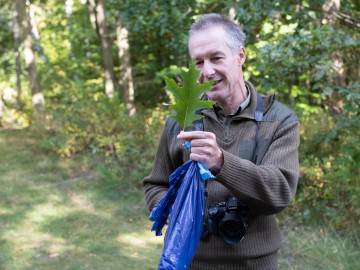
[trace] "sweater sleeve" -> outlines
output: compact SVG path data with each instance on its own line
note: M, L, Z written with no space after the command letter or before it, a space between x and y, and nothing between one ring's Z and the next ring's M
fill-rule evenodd
M275 133L267 151L264 156L260 165L256 165L250 161L243 159L224 150L224 165L216 180L225 186L236 196L246 204L256 213L262 215L270 215L281 211L289 204L295 195L299 174L298 148L300 140L299 137L299 121L292 121L284 126L280 127Z
M143 188L145 196L146 207L151 211L154 206L165 196L169 187L168 178L175 169L183 163L182 156L182 148L181 143L176 139L176 135L181 131L180 127L175 120L167 119L159 141L159 143L155 157L151 174L143 179Z
M166 130L164 129L161 135L158 148L154 159L154 163L151 174L143 179L143 188L145 196L145 200L147 208L151 211L154 206L164 197L169 187L168 182L168 177L173 169L169 167L169 162L165 162L170 160L169 154L166 146L167 142L166 135Z

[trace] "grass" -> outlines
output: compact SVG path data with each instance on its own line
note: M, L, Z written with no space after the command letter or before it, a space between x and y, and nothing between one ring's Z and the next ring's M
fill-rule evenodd
M23 130L0 130L0 250L0 269L9 270L30 270L37 269L46 270L119 269L136 270L157 269L157 265L162 249L163 237L155 237L150 230L152 224L147 219L148 213L144 206L143 192L128 179L117 179L112 176L107 179L104 175L104 166L97 165L87 156L80 156L70 159L60 159L56 156L39 150L38 141L31 137ZM359 254L359 241L356 232L343 234L322 228L294 226L291 222L282 226L285 244L280 254L280 269L285 270L347 270L358 269L357 260Z
M356 230L351 232L340 232L327 228L322 227L296 226L292 225L291 228L285 225L281 226L284 239L284 243L283 247L280 251L280 269L289 270L354 270L359 269L358 260L360 253L360 231Z
M147 219L148 214L145 208L142 193L139 189L127 185L127 190L122 189L121 178L118 182L101 180L96 170L92 169L89 161L82 157L71 159L59 159L54 155L44 154L36 148L37 142L27 136L26 132L20 131L0 130L0 186L0 269L12 270L19 269L71 269L75 270L86 269L156 269L158 259L161 253L162 238L154 236L150 231L151 224Z

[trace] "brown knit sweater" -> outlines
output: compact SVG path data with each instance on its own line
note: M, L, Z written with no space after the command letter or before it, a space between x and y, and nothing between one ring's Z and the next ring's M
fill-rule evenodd
M230 120L225 126L220 124L216 112L212 109L203 110L205 130L216 134L218 144L224 153L224 164L222 169L215 179L208 181L209 205L224 201L233 195L251 208L250 219L250 225L243 240L239 243L234 245L226 244L221 237L211 235L206 241L200 241L190 269L217 270L224 269L228 270L235 269L273 270L277 268L277 252L281 245L281 239L274 215L285 208L295 195L299 172L298 152L299 140L299 122L295 114L289 109L280 103L272 96L263 97L264 109L264 118L260 125L255 165L252 161L255 142L256 124L254 117L257 101L257 92L251 83L245 82L251 93L251 101L248 107ZM152 172L143 182L144 189L147 206L150 211L164 196L168 188L168 176L179 166L189 159L189 152L182 149L182 143L175 138L180 131L180 127L174 120L168 119L161 137L156 155Z

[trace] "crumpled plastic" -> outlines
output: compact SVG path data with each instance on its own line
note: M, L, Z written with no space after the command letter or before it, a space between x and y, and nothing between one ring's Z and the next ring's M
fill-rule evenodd
M166 234L163 252L159 264L158 270L171 270L188 269L195 254L197 246L201 236L203 227L204 195L202 180L207 180L214 177L208 169L202 164L195 161L189 160L174 171L169 178L169 190L165 196L153 209L149 217L150 220L154 221L152 231L156 231L157 236L162 235L162 229L165 224L170 213L171 213L171 218Z

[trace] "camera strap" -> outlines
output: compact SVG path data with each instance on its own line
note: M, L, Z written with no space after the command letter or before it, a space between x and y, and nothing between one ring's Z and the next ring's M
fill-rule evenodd
M203 182L204 198L204 207L202 215L203 219L203 228L201 238L202 240L206 239L209 235L209 232L207 223L207 219L208 199L208 189L207 187L208 181L201 181ZM193 122L193 123L195 130L200 131L204 131L204 127L203 120L202 118L194 121ZM195 113L200 115L202 110L203 109L200 109L195 112Z
M253 154L252 162L255 164L256 164L257 157L258 155L258 151L257 147L259 139L260 122L263 120L263 101L262 97L258 92L257 95L257 105L255 113L255 119L257 127L256 130L254 147Z

